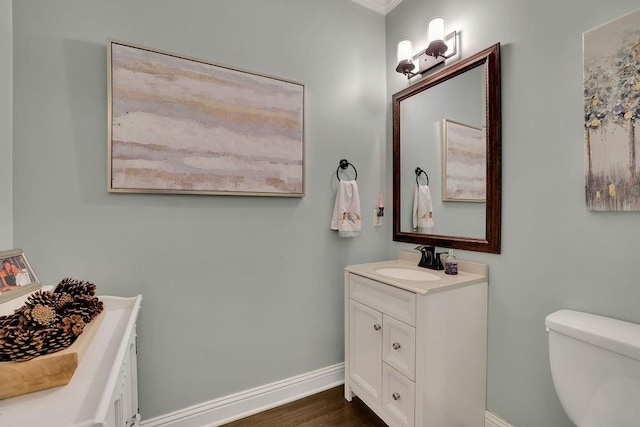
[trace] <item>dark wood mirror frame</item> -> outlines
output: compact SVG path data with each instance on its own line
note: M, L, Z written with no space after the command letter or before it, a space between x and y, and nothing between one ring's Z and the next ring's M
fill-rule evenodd
M437 73L427 77L413 85L393 95L392 99L393 113L393 240L397 241L492 253L500 253L501 229L501 111L500 44L498 43ZM486 104L485 109L487 153L486 206L486 231L484 239L458 236L425 234L400 231L400 120L400 102L476 67L484 64Z

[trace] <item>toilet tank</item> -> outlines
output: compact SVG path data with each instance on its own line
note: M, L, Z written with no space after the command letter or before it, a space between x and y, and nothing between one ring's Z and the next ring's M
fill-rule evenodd
M547 316L545 323L549 336L549 352L551 372L556 391L565 411L573 423L580 427L610 426L621 427L640 426L640 325L591 314L569 310L561 310Z

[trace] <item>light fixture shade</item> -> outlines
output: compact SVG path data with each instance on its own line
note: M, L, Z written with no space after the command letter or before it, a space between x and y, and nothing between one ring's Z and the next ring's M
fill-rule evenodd
M415 68L415 64L413 63L413 59L412 46L411 41L407 40L403 40L398 43L397 52L397 61L398 59L396 70L398 72L410 76Z
M398 43L397 50L397 62L400 63L403 61L411 61L413 56L412 51L412 44L410 40L403 40Z
M443 55L447 50L447 46L444 41L445 36L444 33L444 18L438 17L433 19L429 22L428 29L428 47L426 51L428 55L435 57Z
M438 17L431 20L428 25L428 42L430 43L437 40L444 40L444 18Z

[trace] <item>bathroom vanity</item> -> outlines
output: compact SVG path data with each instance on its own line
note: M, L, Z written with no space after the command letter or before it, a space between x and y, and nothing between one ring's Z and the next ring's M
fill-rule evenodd
M0 426L113 426L130 427L139 424L137 376L136 322L141 302L141 296L126 298L107 296L98 296L104 302L104 317L85 354L67 385L61 386L6 399L0 401ZM15 300L15 308L20 307L21 301ZM5 304L14 303L13 301L3 304L2 310L9 309Z
M446 275L442 272L417 267L418 258L413 254L401 254L398 260L347 266L345 272L345 399L351 401L355 394L390 426L448 427L453 426L484 426L486 387L487 304L488 280L487 267L482 264L459 261L459 275Z

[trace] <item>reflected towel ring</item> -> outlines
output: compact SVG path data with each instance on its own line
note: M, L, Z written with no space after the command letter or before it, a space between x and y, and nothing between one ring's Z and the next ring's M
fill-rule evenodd
M357 171L354 165L350 163L345 159L341 159L339 165L339 166L336 171L336 174L338 181L341 181L339 175L339 170L342 169L347 169L349 165L350 166L354 169L355 173L355 177L354 180L357 180Z
M416 177L416 184L419 185L418 178L420 174L424 174L426 178L427 182L427 185L429 185L429 178L426 172L419 167L416 167L415 171Z

